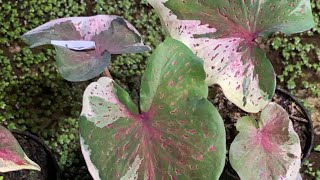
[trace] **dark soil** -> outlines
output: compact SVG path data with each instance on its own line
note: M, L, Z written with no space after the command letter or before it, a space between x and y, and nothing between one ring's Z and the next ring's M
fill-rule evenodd
M13 172L5 173L0 173L0 176L4 176L4 180L57 180L58 178L57 172L58 168L56 162L53 158L52 154L50 154L48 149L43 143L39 141L39 143L31 134L31 138L29 135L24 135L20 133L15 133L14 131L14 135L19 142L25 152L29 158L39 165L41 168L41 172L30 170L22 170Z
M229 162L229 156L228 152L231 144L238 133L236 129L235 125L238 119L244 116L252 116L259 120L260 114L251 114L246 112L242 110L226 99L221 90L218 88L210 88L209 93L209 99L214 105L218 110L221 116L224 121L226 133L227 147L226 170L230 172L235 175L237 174L232 168ZM308 114L304 113L304 110L292 99L285 94L280 91L276 91L276 92L272 101L277 103L283 107L288 113L293 124L294 129L299 136L302 150L303 153L302 158L307 158L310 152L311 140L312 134L309 130L311 126L308 121ZM214 89L219 89L215 91Z
M312 167L314 171L319 170L320 170L320 152L316 151L313 150L313 151L308 159L311 164ZM318 145L320 145L320 137L319 135L315 135L314 142L315 146ZM305 174L304 177L304 179L311 180L317 180L319 179L315 179L317 178L308 174ZM308 167L304 166L301 171L304 172L307 168Z

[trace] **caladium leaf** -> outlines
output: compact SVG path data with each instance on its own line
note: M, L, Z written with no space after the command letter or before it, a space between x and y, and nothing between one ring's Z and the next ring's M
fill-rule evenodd
M15 171L25 169L36 170L40 171L40 167L26 156L26 155L16 139L15 138L7 129L1 126L0 127L0 172L4 172Z
M260 36L265 37L276 31L280 31L287 34L295 33L307 30L313 27L314 23L309 0L253 0L249 1L239 0L204 0L200 1L188 0L147 0L157 11L167 31L170 36L183 42L197 54L204 62L208 85L219 84L227 98L239 107L248 112L257 113L267 105L274 93L276 83L274 70L271 64L256 42L256 38Z
M140 53L150 50L150 47L144 45L138 31L129 23L122 18L117 16L107 15L96 15L98 16L86 17L77 17L63 18L51 21L36 28L24 34L22 37L25 41L33 47L50 44L55 46L57 56L56 58L59 71L64 78L70 81L84 81L93 78L102 72L106 68L109 63L111 58L111 54Z
M208 93L202 61L198 58L184 45L180 42L172 39L168 39L158 47L148 61L148 65L142 80L141 95L141 106L140 110L131 100L127 92L122 89L111 79L104 77L89 86L84 93L83 108L80 120L81 148L89 170L94 179L146 179L150 180L161 179L218 179L223 170L226 150L224 124L216 109L206 98Z
M279 105L275 103L271 103L266 106L266 108L262 111L260 121L257 123L255 119L247 116L242 118L238 121L236 126L239 133L231 145L230 150L230 162L232 166L237 172L241 179L251 180L262 179L260 180L279 179L296 179L299 172L301 161L301 150L299 138L296 132L294 131L293 126L286 111Z

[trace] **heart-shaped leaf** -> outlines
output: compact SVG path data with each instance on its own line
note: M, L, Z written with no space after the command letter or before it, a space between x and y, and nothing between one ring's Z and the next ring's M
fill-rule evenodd
M231 145L230 150L230 162L232 166L237 172L241 179L250 180L254 180L259 179L263 180L276 179L296 179L299 172L301 161L301 150L299 138L296 132L294 131L293 126L286 111L279 105L270 102L262 112L259 124L252 118L247 116L242 118L238 121L236 126L239 133Z
M141 95L141 113L138 108L131 100L127 92L122 89L111 79L104 77L89 86L84 93L83 108L80 120L80 130L82 151L91 174L95 180L100 179L146 179L150 180L161 179L218 179L224 167L226 149L225 140L225 132L222 119L217 111L206 98L208 93L202 61L198 58L184 45L177 40L168 39L158 47L148 61L148 65L142 80Z
M40 167L26 156L26 155L16 139L15 138L7 129L1 126L0 127L0 172L4 172L15 171L25 169L36 170L40 171Z
M63 18L51 21L36 28L24 34L22 37L25 41L33 47L49 44L54 45L56 49L56 58L59 71L64 78L70 81L84 81L93 78L102 72L106 68L109 63L111 58L111 54L140 53L150 50L150 47L144 45L138 31L129 23L122 18L117 16L107 15L96 15L98 16L86 17L77 17Z
M255 40L259 36L265 37L276 31L280 31L288 34L295 33L307 30L313 27L314 23L309 0L235 0L204 0L200 1L188 0L148 0L151 5L156 9L167 31L170 36L183 42L197 54L204 62L208 85L219 84L227 98L239 107L248 112L258 112L267 105L274 93L276 84L274 71L272 66L266 56L259 47Z

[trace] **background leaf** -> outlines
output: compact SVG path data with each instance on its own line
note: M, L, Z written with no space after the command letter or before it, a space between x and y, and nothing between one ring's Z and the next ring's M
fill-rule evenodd
M150 47L144 45L138 31L129 23L122 18L117 16L105 15L96 15L98 16L86 17L77 17L63 18L51 21L36 28L24 34L22 37L25 41L33 47L49 44L55 45L59 71L66 80L73 81L84 81L93 78L102 72L106 68L109 63L111 58L111 54L140 53L150 50Z

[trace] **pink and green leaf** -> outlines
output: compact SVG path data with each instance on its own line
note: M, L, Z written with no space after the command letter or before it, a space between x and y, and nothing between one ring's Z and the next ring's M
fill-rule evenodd
M207 82L209 86L216 84L220 85L227 98L239 107L248 112L258 112L267 105L274 93L275 87L275 74L272 66L264 53L259 49L259 45L255 41L258 36L266 37L274 32L279 31L289 34L301 32L312 28L314 24L309 0L284 0L280 2L277 0L262 0L250 1L238 0L234 1L228 0L217 0L213 1L209 0L200 1L188 0L147 0L157 11L165 28L170 36L185 43L188 47L204 61L205 69L207 76Z
M111 54L140 53L150 50L150 47L144 45L138 31L129 23L122 18L117 16L107 15L96 15L98 16L86 17L77 17L63 18L51 21L36 28L24 34L22 37L31 47L35 47L49 44L55 46L57 53L56 59L58 64L58 68L62 76L69 81L84 81L93 78L102 72L110 62Z
M89 171L94 179L174 179L218 179L224 167L226 149L225 140L225 132L222 119L215 108L206 98L208 93L202 61L198 58L184 44L172 39L168 39L158 47L148 61L148 65L142 80L141 91L141 106L140 110L131 100L129 95L111 79L105 77L90 85L86 90L84 96L82 113L80 121L81 146Z
M269 103L261 114L260 120L258 123L254 118L247 116L242 118L238 121L236 126L239 133L231 145L230 152L230 161L232 166L237 172L241 179L251 180L262 179L260 180L279 179L296 179L299 172L301 161L301 150L299 138L296 132L294 131L293 126L286 111L279 105L275 103Z
M7 172L20 170L25 169L36 170L40 171L40 167L38 165L28 158L21 147L18 142L12 134L11 132L4 128L5 127L0 126L0 172Z

